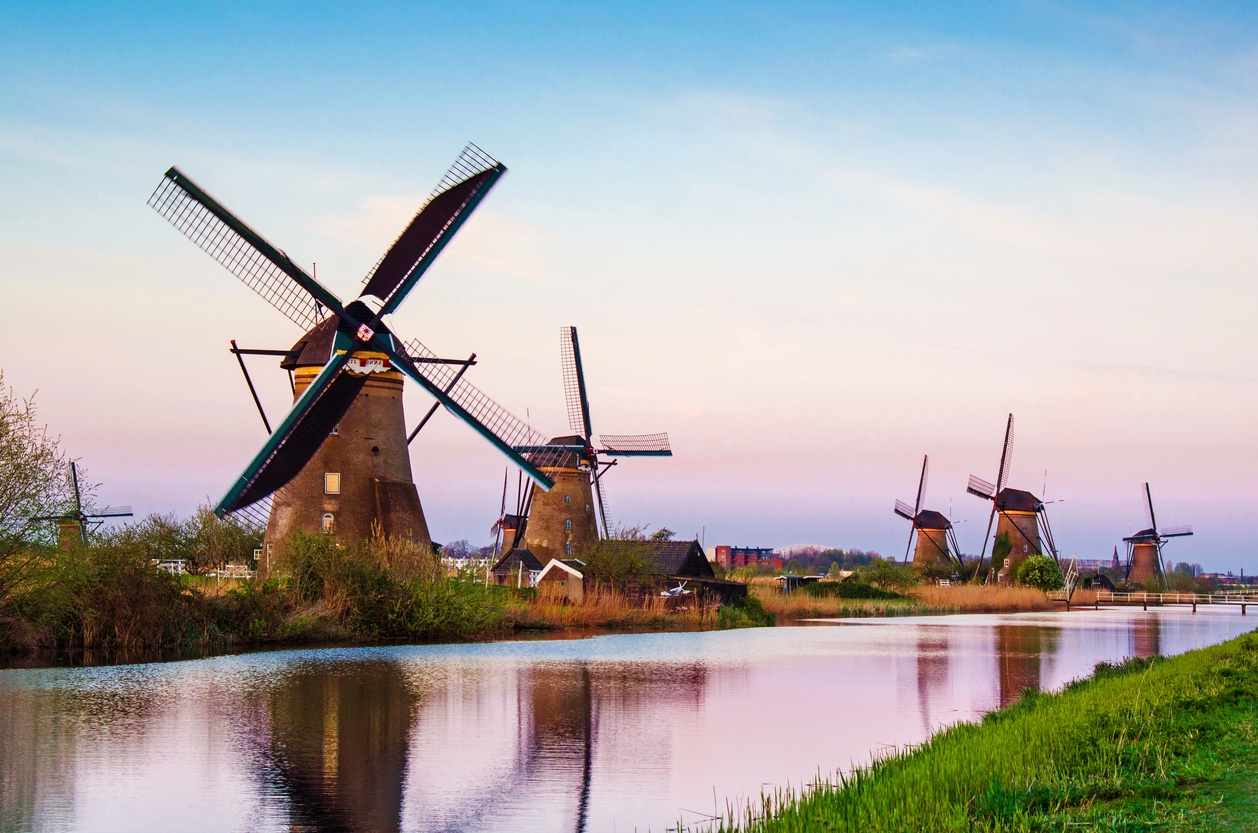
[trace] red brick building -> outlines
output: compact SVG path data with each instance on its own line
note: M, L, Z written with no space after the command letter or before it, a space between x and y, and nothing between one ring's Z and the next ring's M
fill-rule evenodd
M783 566L783 559L779 556L774 554L772 548L742 547L736 547L725 545L718 545L716 549L716 559L719 564L726 569L749 566L756 566L764 568L780 570Z

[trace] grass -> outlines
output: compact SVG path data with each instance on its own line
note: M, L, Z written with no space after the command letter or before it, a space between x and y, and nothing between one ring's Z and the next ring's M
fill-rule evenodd
M541 596L530 598L525 595L518 596L507 605L515 629L540 629L557 630L573 628L688 630L716 627L717 611L714 607L702 608L695 604L677 604L676 600L653 597L640 604L634 603L621 592L604 588L593 588L586 594L583 605L573 605Z
M802 793L784 788L728 815L719 831L754 833L798 831L861 831L867 833L902 831L1148 831L1252 830L1258 817L1258 634L1249 634L1220 645L1168 659L1132 660L1116 665L1100 664L1094 676L1053 695L1028 690L1014 706L987 715L981 723L957 725L938 734L920 748L884 757L873 764L820 782Z
M933 615L964 613L996 613L1050 610L1055 607L1043 592L1032 588L961 585L948 586L918 585L901 594L852 583L824 582L807 586L789 594L781 593L772 579L757 578L752 581L750 591L768 611L784 619L881 617ZM880 598L856 598L863 595L874 595Z

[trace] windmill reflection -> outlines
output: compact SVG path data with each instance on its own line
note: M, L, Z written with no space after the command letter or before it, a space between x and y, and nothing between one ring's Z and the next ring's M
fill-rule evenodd
M638 769L648 760L654 769L667 766L672 726L646 718L670 701L684 711L701 698L707 672L700 666L662 670L658 666L639 664L564 663L511 669L510 673L469 677L436 687L425 697L412 740L410 775L403 817L406 830L511 830L519 818L531 818L539 829L587 830L597 770L626 771L620 758L628 751ZM637 744L650 745L650 755L644 758ZM625 738L632 738L633 749L626 748Z
M1146 658L1162 655L1162 625L1161 618L1155 614L1134 620L1131 635L1132 656Z
M943 694L950 685L949 672L949 643L945 632L933 635L927 629L921 628L917 641L917 688L919 712L926 734L930 736L937 724L941 725L952 720L953 716L949 713L933 719L929 709L932 702L946 703L950 700Z
M1056 656L1060 641L1060 634L1057 629L1038 625L999 625L995 627L996 641L996 650L999 666L999 706L1004 707L1017 700L1026 688L1041 690L1041 663L1043 658Z
M258 715L264 781L269 789L287 799L292 829L333 833L356 831L398 831L407 758L407 737L418 699L408 686L397 663L367 660L344 668L323 665L300 668L263 696L264 714Z

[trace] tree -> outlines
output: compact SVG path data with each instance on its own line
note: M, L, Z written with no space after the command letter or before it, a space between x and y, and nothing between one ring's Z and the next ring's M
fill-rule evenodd
M50 437L46 427L38 423L34 397L24 399L18 398L11 387L5 388L0 370L0 606L29 578L31 571L37 566L41 548L55 545L57 530L54 524L36 519L40 517L64 514L73 508L72 488L67 476L68 461L56 438Z
M465 538L445 544L441 550L441 556L454 559L465 559L470 557L476 551Z
M1004 559L1009 556L1012 551L1013 545L1008 531L1000 533L995 537L992 550L991 563L994 569L998 571L1003 567Z
M835 579L841 579L843 570L842 563L839 561L832 561L828 570L827 573L828 578Z
M674 539L675 533L666 527L662 527L650 535L650 540L655 541L670 541Z
M1036 588L1046 591L1055 590L1063 588L1065 583L1059 565L1055 559L1047 555L1032 555L1025 559L1018 567L1016 579L1019 584Z
M858 578L863 582L885 590L899 591L907 589L917 582L917 578L911 567L897 563L892 559L874 559L866 566L860 568L857 574Z

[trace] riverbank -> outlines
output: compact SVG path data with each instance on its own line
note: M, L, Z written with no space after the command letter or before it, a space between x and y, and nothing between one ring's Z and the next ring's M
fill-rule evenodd
M803 619L944 615L963 613L1009 613L1046 611L1058 608L1044 592L1033 588L962 585L947 586L919 585L902 592L893 592L854 583L824 582L805 586L789 594L780 593L777 582L770 578L756 578L749 584L749 592L771 613L782 620Z
M980 723L958 725L941 732L919 748L885 757L873 765L815 786L802 796L786 789L764 797L759 805L732 809L718 830L758 833L797 831L899 831L1178 830L1254 830L1258 825L1258 634L1250 633L1219 645L1168 659L1129 660L1117 665L1099 664L1093 676L1056 694L1025 693L1014 706L987 714Z

